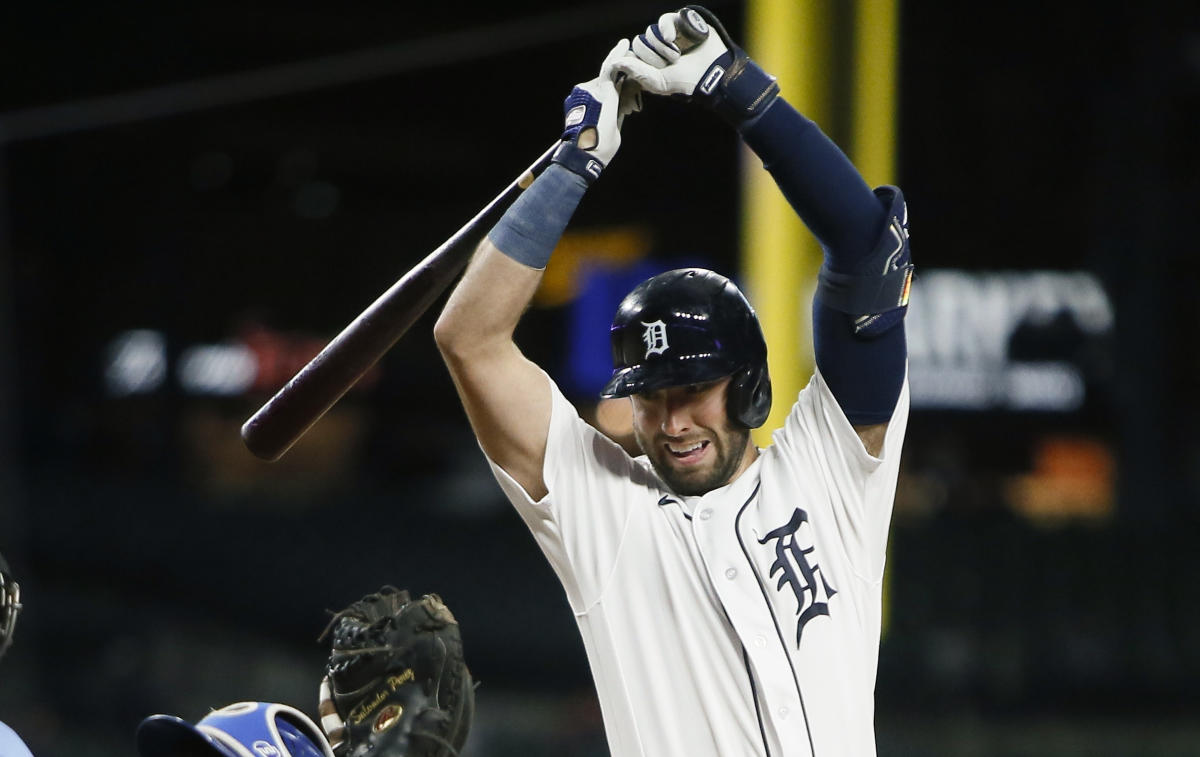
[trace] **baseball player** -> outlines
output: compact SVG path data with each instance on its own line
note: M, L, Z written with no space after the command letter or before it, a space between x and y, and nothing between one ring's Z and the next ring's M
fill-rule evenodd
M21 608L19 585L13 577L3 555L0 555L0 657L2 657L12 642L16 622ZM30 751L17 734L6 724L0 721L0 757L31 757Z
M495 475L560 578L581 632L614 756L874 755L873 694L877 664L885 548L908 409L904 317L911 271L905 203L895 186L871 190L836 145L781 97L776 82L738 48L708 10L691 7L664 15L631 43L621 40L606 57L598 77L577 86L566 100L566 129L555 161L510 208L481 245L438 320L434 333L474 430ZM554 247L582 196L618 152L622 119L638 108L637 91L684 97L725 119L759 157L797 213L824 245L825 259L813 308L817 370L765 450L752 445L748 431L764 422L772 401L763 337L753 310L735 284L715 272L693 269L667 272L638 285L621 303L611 330L615 370L602 396L628 398L642 456L634 457L584 422L547 374L524 357L511 338ZM684 26L711 31L701 44L682 54L677 36Z

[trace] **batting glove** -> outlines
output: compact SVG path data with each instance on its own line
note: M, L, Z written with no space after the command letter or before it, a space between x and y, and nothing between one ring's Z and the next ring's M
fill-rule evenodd
M674 95L697 101L711 108L736 125L762 113L778 97L779 89L774 77L766 73L735 44L717 18L702 6L690 5L681 11L664 14L632 43L632 55L615 61L614 66L645 91L661 95ZM698 34L704 39L689 49ZM680 34L685 27L691 34Z
M552 159L591 182L595 180L616 154L621 142L620 130L626 116L641 109L640 86L621 76L615 66L616 62L629 54L629 40L621 39L608 54L596 78L576 85L564 102L564 130L561 136L563 142Z

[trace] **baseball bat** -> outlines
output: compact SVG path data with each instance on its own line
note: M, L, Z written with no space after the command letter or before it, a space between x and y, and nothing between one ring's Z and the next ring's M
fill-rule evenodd
M459 274L484 236L516 198L550 162L557 145L557 141L516 179L462 227L397 281L333 339L268 401L242 425L241 435L246 447L256 456L268 461L276 461L359 380L405 333Z
M485 234L519 195L549 163L560 142L556 141L528 168L468 222L396 282L325 347L241 426L241 436L247 448L256 456L267 461L279 460L406 332L461 272ZM689 7L680 10L678 46L685 52L703 40L710 32L701 16Z

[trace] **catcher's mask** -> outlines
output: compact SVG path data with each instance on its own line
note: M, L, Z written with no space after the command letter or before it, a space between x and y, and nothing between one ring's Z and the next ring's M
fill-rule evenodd
M137 747L141 757L334 757L318 727L299 710L283 704L256 702L239 702L212 712L194 725L174 716L154 715L143 720L136 732Z
M16 622L21 608L19 585L13 578L7 564L2 555L0 555L0 656L2 656L11 643Z
M611 334L614 368L612 378L600 393L603 398L624 397L663 388L702 383L730 376L727 411L731 420L745 428L756 428L764 423L771 407L771 386L767 370L766 345L756 314L740 290L727 278L709 270L692 268L667 271L638 284L621 302L612 325Z

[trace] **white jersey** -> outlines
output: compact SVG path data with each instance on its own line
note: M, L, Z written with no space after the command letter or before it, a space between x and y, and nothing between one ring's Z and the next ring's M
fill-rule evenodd
M819 373L800 394L784 425L754 463L732 483L698 497L676 496L657 476L646 457L633 458L582 420L551 380L553 404L543 473L549 494L535 503L508 474L492 463L493 471L560 578L580 629L596 685L611 752L615 756L824 757L874 755L874 690L879 646L884 558L909 400L905 382L878 459L869 455Z

